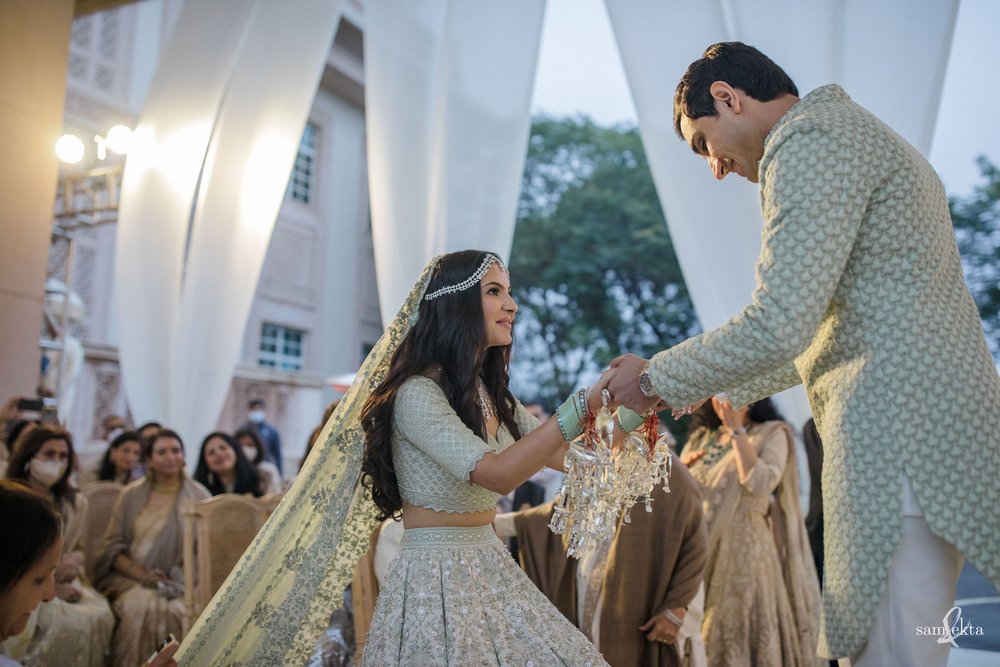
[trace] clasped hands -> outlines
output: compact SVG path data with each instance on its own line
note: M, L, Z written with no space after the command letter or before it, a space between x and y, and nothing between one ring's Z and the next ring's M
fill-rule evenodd
M675 419L693 412L702 405L704 401L682 407L671 407L659 397L648 397L642 392L639 382L639 376L647 367L649 361L633 354L625 354L614 359L609 367L589 389L590 395L599 395L606 388L610 395L609 408L614 409L622 405L639 414L644 414L650 410L660 411L670 409Z

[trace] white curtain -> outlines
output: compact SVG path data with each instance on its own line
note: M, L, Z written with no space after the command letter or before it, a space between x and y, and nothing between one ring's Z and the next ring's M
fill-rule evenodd
M134 141L123 176L116 241L115 291L120 364L123 384L132 415L137 424L152 420L168 423L171 368L189 226L200 174L216 117L232 67L238 53L255 3L238 0L220 0L206 3L188 3L162 53L160 63L134 134Z
M471 248L493 250L507 257L512 240L518 194L530 128L530 103L544 11L544 0L406 0L371 0L366 3L365 63L370 203L382 322L390 322L426 262L437 253Z
M734 176L716 183L703 159L695 157L685 143L675 136L672 121L672 94L684 70L713 42L739 40L754 46L776 61L794 79L802 95L825 83L838 83L858 102L879 116L921 151L929 153L959 0L886 0L875 3L864 0L827 0L803 3L796 0L773 0L765 4L715 0L693 3L665 2L661 0L605 0L637 111L641 135L681 267L699 318L706 329L716 328L738 312L749 301L754 282L753 264L760 247L761 220L756 186ZM803 392L798 388L778 398L789 420L799 425L810 416Z
M127 397L137 421L154 418L178 430L192 444L214 428L228 390L264 257L297 148L329 51L340 12L340 0L226 1L187 4L161 63L139 129L153 137L154 150L135 162L131 154L126 169L119 226L117 280L122 364ZM150 268L149 253L158 258Z

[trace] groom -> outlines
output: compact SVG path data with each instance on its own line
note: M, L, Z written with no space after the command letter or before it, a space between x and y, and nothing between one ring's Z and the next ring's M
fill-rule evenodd
M834 658L853 657L855 665L946 665L948 645L916 634L916 627L940 627L951 606L964 555L995 584L1000 584L1000 380L984 339L977 310L964 282L945 193L935 172L921 154L835 85L821 87L800 99L796 86L779 66L752 47L736 42L715 44L687 69L674 94L675 131L721 180L731 172L759 184L764 225L751 304L718 329L696 336L646 361L632 354L619 357L609 388L616 400L642 413L662 400L674 407L694 404L725 390L736 408L803 382L824 444L825 577L819 654Z

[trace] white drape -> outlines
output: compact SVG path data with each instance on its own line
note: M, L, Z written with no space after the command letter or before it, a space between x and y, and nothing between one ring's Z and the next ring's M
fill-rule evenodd
M672 96L677 83L689 63L700 57L706 46L718 41L739 40L757 47L784 68L804 94L825 83L839 83L858 102L880 117L925 154L929 153L959 0L937 1L886 0L876 3L859 0L829 0L805 3L794 0L776 0L764 4L716 0L694 3L676 3L659 0L605 0L637 111L641 135L681 267L699 318L706 329L716 328L738 312L749 301L754 282L753 264L760 247L761 220L756 186L732 175L720 184L713 179L706 164L675 136L672 120ZM783 410L793 423L800 424L810 415L801 389L778 398Z
M509 255L530 122L530 103L544 10L544 0L406 0L372 0L366 3L365 45L369 186L377 277L383 323L391 320L426 262L440 252L477 248Z
M191 214L197 186L218 108L254 5L242 0L221 0L208 3L187 3L164 50L144 108L138 122L123 178L117 227L115 289L120 364L124 390L135 422L168 421L172 351L181 293L180 289Z
M185 439L195 441L214 428L229 386L259 274L302 131L326 61L340 11L340 0L287 0L283 2L230 0L187 4L160 65L139 130L153 139L146 153L128 158L119 226L117 283L122 345L120 351L127 395L136 420L155 418L179 431Z

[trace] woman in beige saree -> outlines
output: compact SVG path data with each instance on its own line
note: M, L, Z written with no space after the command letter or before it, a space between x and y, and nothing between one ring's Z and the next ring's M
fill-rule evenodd
M714 397L695 414L694 429L681 457L702 488L706 521L709 533L705 612L702 630L710 666L717 667L754 665L794 667L819 664L816 651L819 616L819 587L800 510L792 432L767 399L737 411L724 401ZM772 510L772 493L778 501Z
M147 477L126 486L114 507L105 538L105 549L97 566L99 588L109 599L119 622L113 642L113 665L129 666L140 664L169 632L181 639L183 632L184 607L183 600L181 504L210 498L207 489L185 476L183 444L177 434L161 429L149 444Z

